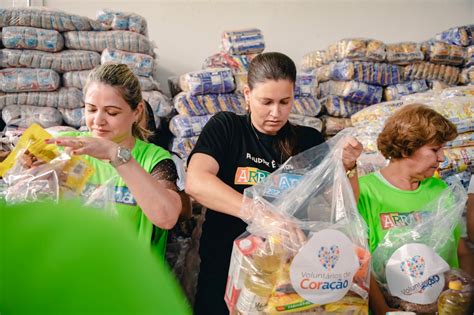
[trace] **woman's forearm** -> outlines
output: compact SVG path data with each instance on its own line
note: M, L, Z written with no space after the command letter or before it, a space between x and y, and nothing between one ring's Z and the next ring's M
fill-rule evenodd
M117 171L122 178L144 213L153 224L164 229L171 229L176 223L182 208L182 204L180 196L176 191L167 188L143 169L133 158L130 161L117 167Z

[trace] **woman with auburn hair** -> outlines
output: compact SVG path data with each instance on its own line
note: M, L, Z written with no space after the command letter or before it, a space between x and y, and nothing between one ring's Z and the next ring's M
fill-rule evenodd
M386 122L383 130L379 135L377 141L378 148L384 157L390 161L388 165L379 171L363 176L359 178L360 192L358 208L369 228L369 242L370 252L374 251L390 229L404 223L400 222L393 226L388 226L382 221L383 214L398 213L412 214L439 196L441 192L447 188L447 184L442 180L433 177L439 163L444 161L443 144L457 137L457 131L455 126L440 114L424 105L418 104L410 104L403 107L393 114ZM370 305L375 314L385 314L389 309L380 288L372 276L370 286ZM451 267L459 267L460 263L464 265L462 259L467 254L464 242L460 237L460 230L458 226L454 231L454 237L457 248L453 249L458 255L451 261L447 261Z

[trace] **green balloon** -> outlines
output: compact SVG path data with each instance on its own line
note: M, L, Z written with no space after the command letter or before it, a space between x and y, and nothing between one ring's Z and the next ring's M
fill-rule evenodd
M158 259L138 241L136 235L125 225L105 214L93 209L87 209L77 203L66 203L56 204L47 202L8 206L0 203L0 314L14 315L19 314L141 314L186 315L191 313L188 303L165 263Z

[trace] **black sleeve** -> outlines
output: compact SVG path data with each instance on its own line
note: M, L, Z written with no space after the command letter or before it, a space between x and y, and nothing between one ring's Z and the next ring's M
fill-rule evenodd
M213 116L204 127L193 150L189 156L188 161L188 165L193 154L198 153L206 154L214 158L221 167L224 163L225 157L228 155L232 146L234 133L235 119L237 117L234 113L226 112L220 112Z
M178 176L175 164L172 159L164 159L155 165L151 173L151 174L155 179L167 181L175 185L178 178Z

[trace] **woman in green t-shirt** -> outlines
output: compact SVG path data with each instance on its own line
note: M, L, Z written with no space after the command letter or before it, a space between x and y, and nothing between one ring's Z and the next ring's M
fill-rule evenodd
M184 205L189 205L185 193L178 193L176 185L176 169L169 153L164 149L146 141L150 133L146 128L146 111L138 79L125 64L104 64L92 70L84 87L85 119L89 132L64 133L59 137L47 141L64 147L75 155L83 155L94 167L95 171L86 189L93 190L114 178L114 204L119 217L130 223L130 227L135 229L140 239L151 246L158 255L163 258L166 244L167 230L174 226Z
M368 226L370 249L373 253L389 229L407 226L422 219L425 213L419 211L432 200L437 198L447 185L443 180L432 177L440 163L444 161L443 146L446 142L454 139L457 135L456 127L440 114L426 106L419 104L411 104L403 107L399 110L386 121L383 131L378 136L377 145L382 155L390 161L388 165L379 171L364 176L359 179L360 195L358 202L358 210L364 218ZM446 262L452 267L465 267L466 246L460 236L459 227L454 230L455 248L450 249L453 253L452 257ZM389 309L380 289L373 276L370 285L370 305L375 314L385 314Z

